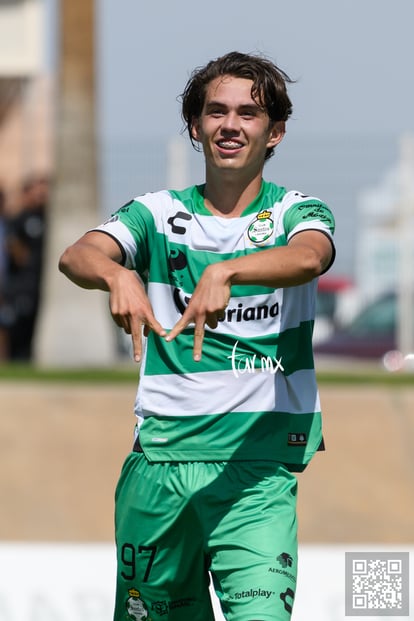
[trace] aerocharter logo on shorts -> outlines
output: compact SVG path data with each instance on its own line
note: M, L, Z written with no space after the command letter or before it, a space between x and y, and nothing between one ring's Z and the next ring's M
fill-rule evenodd
M231 355L226 358L231 360L232 371L236 378L247 373L267 372L275 375L279 370L283 373L284 369L282 365L282 358L278 359L276 357L264 356L259 356L256 354L249 356L244 355L237 352L238 341L237 340L233 347Z
M289 566L290 567L292 567L293 562L293 558L289 553L283 552L277 557L277 561L285 568Z
M276 560L277 560L282 569L275 567L269 567L268 571L272 573L276 573L284 576L290 580L294 584L296 584L296 577L295 573L288 572L288 569L292 567L294 562L293 558L290 554L286 552L282 552L281 554L277 556Z

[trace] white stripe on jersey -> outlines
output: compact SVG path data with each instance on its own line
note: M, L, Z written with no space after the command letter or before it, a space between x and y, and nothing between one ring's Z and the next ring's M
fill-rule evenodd
M282 310L282 300L283 290L279 289L268 294L231 298L225 312L225 319L219 323L214 332L216 333L233 335L237 337L255 337L278 334L280 329ZM180 318L181 314L173 302L174 292L174 287L160 283L151 282L148 286L148 294L153 303L153 308L158 320L165 329L170 330ZM186 292L179 291L180 299L182 302ZM296 328L298 323L291 325ZM245 330L248 324L248 331Z
M154 413L165 416L190 415L199 416L230 412L238 412L277 411L298 414L320 411L319 399L313 369L298 371L286 377L278 368L277 363L273 362L273 372L267 369L265 360L262 367L251 373L247 371L245 362L240 361L240 368L235 367L232 371L220 371L179 375L165 375L145 376L145 390L138 389L135 411L139 421L144 416ZM208 402L201 387L205 387L207 381L211 386ZM283 359L279 362L283 365Z
M317 230L322 232L326 234L327 230L326 226L319 220L307 220L307 221L299 224L295 227L290 232L287 238L288 242L293 236L302 231ZM332 237L328 230L329 237Z

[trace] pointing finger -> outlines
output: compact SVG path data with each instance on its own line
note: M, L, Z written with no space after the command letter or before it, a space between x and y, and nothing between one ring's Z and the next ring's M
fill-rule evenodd
M166 331L156 319L155 318L151 321L149 321L145 323L144 330L144 336L148 336L149 332L152 331L159 335L159 336L164 337L167 335Z
M142 354L142 324L137 320L131 320L130 325L130 333L132 338L133 350L133 354L135 362L140 362Z
M183 331L188 324L189 323L185 318L185 313L180 319L173 327L165 339L167 341L171 341L179 334Z
M204 323L196 326L194 332L193 360L200 361L201 359L202 349L205 331L204 328Z

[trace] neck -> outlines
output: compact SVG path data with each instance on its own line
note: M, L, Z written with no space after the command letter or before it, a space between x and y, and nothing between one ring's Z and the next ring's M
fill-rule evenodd
M217 179L212 175L207 175L204 194L204 201L205 205L213 214L225 217L238 217L245 209L257 196L261 188L262 178L261 174L251 179L246 179L241 184L240 179L231 178L231 175L226 179L221 178Z

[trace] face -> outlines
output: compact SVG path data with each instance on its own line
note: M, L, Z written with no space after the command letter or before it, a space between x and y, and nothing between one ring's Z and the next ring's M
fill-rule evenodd
M282 140L285 128L283 121L271 125L267 114L251 96L252 80L230 76L223 76L212 81L208 86L201 116L193 123L193 137L202 144L208 171L239 171L254 175L261 174L267 149L275 146Z

